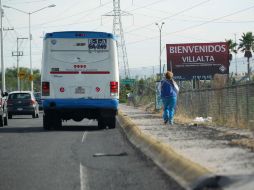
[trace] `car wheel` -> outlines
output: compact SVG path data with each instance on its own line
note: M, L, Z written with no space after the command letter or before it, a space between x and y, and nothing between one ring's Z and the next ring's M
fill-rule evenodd
M3 127L4 125L4 119L2 115L0 118L0 127Z
M4 125L8 125L8 117L6 115L4 118Z
M8 114L8 119L12 119L12 115L10 114Z
M32 113L32 118L36 118L36 112L34 111L33 115Z

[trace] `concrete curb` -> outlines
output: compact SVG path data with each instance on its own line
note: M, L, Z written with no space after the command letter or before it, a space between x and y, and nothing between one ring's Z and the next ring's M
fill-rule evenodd
M123 129L131 143L139 149L146 155L153 160L155 164L159 166L164 172L174 178L180 185L186 189L196 189L194 190L200 189L203 187L216 187L218 181L220 177L219 176L215 176L212 172L198 164L182 156L174 151L172 147L165 143L160 142L150 135L142 133L142 132L130 118L119 111L118 120L120 125Z

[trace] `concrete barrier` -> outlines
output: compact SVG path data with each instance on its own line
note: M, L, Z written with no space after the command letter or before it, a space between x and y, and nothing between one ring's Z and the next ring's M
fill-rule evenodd
M126 134L129 140L133 145L139 149L147 156L153 160L155 164L159 166L164 172L176 180L180 185L186 189L198 190L204 187L219 187L219 182L223 177L214 175L215 174L204 167L186 158L174 151L174 149L167 144L159 141L152 136L148 134L143 133L130 118L119 111L118 117L118 121L120 125Z

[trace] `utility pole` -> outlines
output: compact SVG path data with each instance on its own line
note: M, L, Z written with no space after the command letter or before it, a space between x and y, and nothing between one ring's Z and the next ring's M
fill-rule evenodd
M17 90L20 91L21 89L20 80L20 76L19 61L19 57L22 56L23 56L23 51L19 51L19 40L27 39L29 38L18 38L17 36L17 50L16 52L12 52L12 56L16 56L17 58Z
M118 40L117 39L117 43L118 61L120 66L123 65L125 74L125 78L130 78L130 73L129 69L128 60L125 42L124 38L124 34L122 24L121 17L124 16L130 16L131 14L127 12L123 11L121 11L120 6L120 0L113 0L113 11L110 12L102 16L113 16L113 34L117 36Z
M1 66L2 82L2 92L5 92L6 91L5 80L5 69L4 64L3 49L3 18L4 14L2 6L2 0L0 0L0 8L1 14L0 12L1 27L0 25L1 29L1 48L0 46L1 50Z
M236 71L236 75L237 77L238 69L237 66L238 68L237 63L237 54L236 45L235 47L235 65ZM236 43L236 34L234 34L235 38L235 45Z
M4 47L3 42L4 44L3 39L3 31L6 30L13 30L13 28L9 28L5 29L3 27L3 22L4 12L2 4L2 0L0 0L0 23L1 21L0 25L1 29L0 30L1 31L0 38L1 38L0 41L1 45L0 45L1 63L1 70L2 78L1 76L2 81L2 85L1 86L2 92L6 92L6 87L5 76L5 72L4 57L4 53L3 51Z
M162 52L161 45L161 36L162 28L165 23L163 21L161 24L157 23L155 23L158 27L160 36L159 37L159 64L160 68L159 72L160 76L160 81L162 79L161 66L161 56Z

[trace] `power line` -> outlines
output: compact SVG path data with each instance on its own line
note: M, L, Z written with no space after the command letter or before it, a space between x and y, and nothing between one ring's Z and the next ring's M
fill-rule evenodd
M207 0L203 1L199 3L185 9L183 9L183 10L176 13L172 15L159 19L158 22L169 19L170 18L174 17L183 13L190 10L202 5L210 1L211 0ZM131 30L124 33L129 33L134 31L137 30L142 29L148 27L155 24L153 23L155 22L145 25L142 26Z
M81 15L85 13L87 14L82 17L89 15L89 12L96 10L113 2L112 1L112 0L108 1L107 2L93 8L83 11L81 11L77 13L57 19L35 25L33 25L33 28L38 27L36 26L40 27L44 25L60 21L65 20L78 15ZM99 19L92 19L88 21L84 22L75 22L77 21L66 24L59 25L47 26L43 28L59 27L69 25L73 25L77 24L86 23L94 21L98 21L101 19L97 18ZM130 10L129 12L136 11L136 10L144 8L161 2L166 0L160 0L153 2L143 6ZM19 27L16 29L19 29L28 28L25 26L23 27ZM80 17L79 19L81 19Z
M173 32L167 33L162 36L166 36L171 35L173 34L182 32L195 28L202 26L206 24L211 23L217 20L221 20L220 19L224 18L240 13L254 8L254 6L250 6L252 7L248 7L232 13L219 17L212 19L202 23L190 26ZM127 43L130 44L134 44L139 43L144 41L154 39L158 37L156 36L154 37L152 37L140 40L133 42Z
M80 15L86 13L87 16L88 12L90 12L102 7L112 2L110 1L109 1L105 3L90 9L83 11L81 11L77 13L70 15L57 19L47 22L39 24L42 25L43 25L56 22L63 20L65 20L75 16Z
M174 32L169 33L165 34L168 35L181 32L194 28L199 27L206 24L211 23L217 20L221 20L220 19L228 17L242 12L245 11L249 10L254 8L254 6L250 6L252 7L248 7L244 9L242 9L240 10L226 15L212 19L208 21L195 25L191 26L185 28Z
M14 2L13 0L9 0L9 3L22 4L29 4L36 3L40 3L44 1L50 1L48 0L36 0L32 1L20 2L20 0L18 0Z
M71 10L73 10L73 8L70 9L70 7L74 7L80 4L83 0L76 0L76 1L71 4L72 5L67 6L67 8L66 8L59 13L58 14L58 15L54 17L55 19L64 14L65 15L67 14L65 13Z

